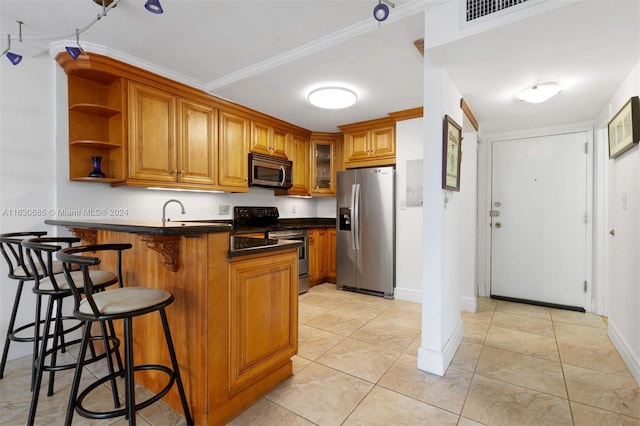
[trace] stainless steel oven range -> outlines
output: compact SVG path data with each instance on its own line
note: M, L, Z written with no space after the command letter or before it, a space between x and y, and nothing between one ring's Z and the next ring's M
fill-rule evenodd
M298 240L304 242L303 246L298 249L299 255L299 294L307 292L309 288L309 272L308 241L307 230L289 227L281 227L279 223L279 213L277 207L250 207L236 206L234 209L234 218L233 223L235 235L240 236L244 233L249 233L253 234L262 233L265 238L274 239Z
M299 294L306 293L309 289L309 270L308 247L308 235L306 229L289 229L285 230L275 230L268 231L268 238L271 239L294 240L303 241L303 246L298 249L299 253L299 259L298 263L299 269Z

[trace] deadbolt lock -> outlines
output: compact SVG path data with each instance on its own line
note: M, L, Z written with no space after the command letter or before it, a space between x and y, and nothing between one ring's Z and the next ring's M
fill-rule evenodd
M502 227L502 226L501 222L496 222L495 227L495 228L499 228L498 229Z

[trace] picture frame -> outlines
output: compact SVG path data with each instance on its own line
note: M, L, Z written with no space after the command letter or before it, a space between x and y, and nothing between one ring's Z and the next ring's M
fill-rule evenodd
M609 158L614 159L638 144L640 140L640 101L638 96L633 96L624 105L608 123Z
M462 149L462 127L454 121L450 116L445 115L443 122L443 154L442 177L442 188L454 191L460 191L460 173Z

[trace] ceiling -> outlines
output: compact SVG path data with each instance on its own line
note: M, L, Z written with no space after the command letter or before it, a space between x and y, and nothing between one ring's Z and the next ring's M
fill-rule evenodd
M144 10L144 0L121 0L116 7L80 36L80 43L88 51L104 52L129 60L222 97L310 130L335 132L338 125L382 117L390 112L423 106L423 58L412 42L425 36L423 12L433 0L396 0L389 19L380 24L371 17L376 0L231 0L161 0L165 13L157 16ZM444 69L475 113L484 134L594 120L640 59L640 3L636 0L583 0L531 18L430 49L427 53ZM12 50L26 57L16 70L32 57L46 54L51 42L59 48L75 39L74 28L83 28L103 10L90 0L0 0L0 34L13 34ZM322 83L341 83L353 88L360 96L357 105L343 110L320 110L307 103L307 92ZM562 93L545 104L527 104L515 100L515 93L531 84L551 80L566 85ZM23 21L23 43L15 41L18 30L17 20Z

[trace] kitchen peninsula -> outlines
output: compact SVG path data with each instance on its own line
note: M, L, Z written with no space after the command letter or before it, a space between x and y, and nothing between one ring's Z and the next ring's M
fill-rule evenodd
M298 332L298 242L231 237L232 226L221 223L174 222L149 221L97 222L77 220L45 220L47 224L65 227L82 239L82 244L130 243L133 247L123 253L123 285L157 288L172 292L176 299L167 312L187 396L196 424L223 424L278 384L292 375L292 356L297 352ZM156 318L145 316L135 320L134 327L146 331L135 333L135 364L154 363L169 365L170 361L163 342L163 332L158 330ZM137 382L153 392L163 387L164 376L147 374L136 378ZM163 400L181 413L179 397L174 388ZM103 257L100 268L114 270L116 263L115 255Z

